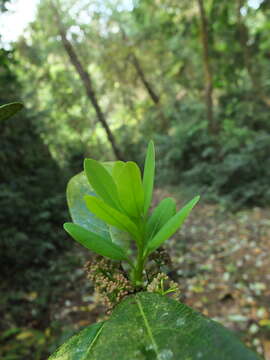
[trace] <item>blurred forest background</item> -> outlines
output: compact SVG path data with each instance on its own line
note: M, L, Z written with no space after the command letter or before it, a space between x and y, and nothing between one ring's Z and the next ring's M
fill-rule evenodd
M65 196L66 183L71 176L82 169L83 158L87 156L102 160L125 159L142 163L149 138L155 141L158 159L155 201L169 193L176 197L180 204L199 192L204 197L181 231L168 245L173 260L175 276L182 288L182 300L233 329L249 345L270 359L270 262L269 257L270 235L270 118L270 1L263 0L39 0L35 19L17 40L8 44L2 41L0 49L0 105L13 101L22 101L26 108L13 118L0 123L0 243L1 261L0 284L1 295L0 358L4 360L42 360L75 331L99 318L105 310L94 301L92 285L85 278L83 264L89 255L64 234L62 225L68 218ZM10 0L0 0L0 18L9 12Z

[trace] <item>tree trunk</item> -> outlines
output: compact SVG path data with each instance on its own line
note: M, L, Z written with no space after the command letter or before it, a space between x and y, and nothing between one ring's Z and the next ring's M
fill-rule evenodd
M107 122L104 114L100 106L95 92L90 74L84 69L82 64L78 57L76 52L71 42L67 39L66 32L61 23L61 20L57 8L51 1L52 7L54 10L56 21L57 19L57 24L61 38L62 43L71 63L74 67L80 77L85 89L87 96L92 104L95 110L98 120L104 129L106 133L108 140L111 145L116 158L120 160L124 160L124 157L116 144L116 142L112 132Z
M134 53L131 53L130 55L131 61L135 68L139 77L146 89L151 99L155 105L158 105L160 100L160 97L156 94L154 90L146 78L139 61L137 57Z
M252 61L252 55L250 49L248 45L249 36L249 32L247 27L243 21L243 17L241 13L241 9L246 1L243 0L238 0L237 7L237 25L239 36L240 43L243 51L244 63L250 78L253 87L259 97L266 105L270 107L270 97L266 96L263 91L260 79L257 72L254 68Z
M213 89L212 72L211 63L209 55L209 41L208 26L208 22L207 17L205 12L203 0L197 0L199 11L201 27L201 40L203 52L204 78L205 76L205 101L207 113L208 125L209 133L214 135L218 133L218 127L213 115L213 98L212 100Z
M160 103L160 96L158 96L149 82L146 78L145 74L137 57L134 53L130 53L129 56L134 67L135 68L138 75L144 86L152 101L156 107L161 121L160 131L167 131L168 127L168 118L165 116Z
M153 87L147 79L144 71L138 58L134 52L130 51L127 57L134 67L136 71L138 76L145 88L150 98L158 110L158 113L161 120L161 125L160 130L163 131L167 131L169 123L167 117L165 116L160 103L160 97L155 91ZM126 45L128 39L125 31L119 22L119 27L122 34L122 38Z

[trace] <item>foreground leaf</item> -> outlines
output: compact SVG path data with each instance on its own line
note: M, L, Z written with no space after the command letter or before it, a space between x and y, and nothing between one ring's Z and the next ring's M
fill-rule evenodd
M146 215L150 206L152 201L153 187L154 183L155 165L155 152L154 145L153 141L150 141L148 147L145 161L143 177L143 185L145 197L144 204L144 214Z
M147 247L147 253L153 252L155 250L165 241L169 238L180 228L184 221L198 201L199 201L200 196L196 196L165 224L154 237L150 241Z
M11 103L0 106L0 121L7 119L13 116L14 115L23 108L23 104L16 102L12 102L14 103Z
M93 342L93 336L89 336L86 329L63 345L50 360L108 360L162 360L257 360L261 358L244 346L235 335L221 325L205 317L183 304L164 296L148 293L140 293L129 297L117 306L110 318L103 325L99 325L99 331Z
M86 360L99 335L102 329L104 322L100 322L87 327L80 332L72 337L63 345L51 356L50 355L49 360Z
M119 246L104 238L90 231L85 229L78 225L73 223L65 223L64 228L75 240L88 249L100 255L108 257L115 260L123 260L127 258L123 250Z

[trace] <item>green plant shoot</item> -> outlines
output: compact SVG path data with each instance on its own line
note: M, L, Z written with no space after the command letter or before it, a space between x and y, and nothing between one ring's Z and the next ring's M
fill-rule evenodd
M117 261L122 261L127 263L130 279L136 287L142 286L144 278L144 271L149 255L157 249L179 229L199 199L199 195L195 197L177 212L175 201L171 198L164 199L150 212L153 191L155 168L155 156L154 143L150 141L146 154L143 177L137 164L131 161L126 162L118 161L111 163L102 163L92 159L85 159L84 164L84 172L71 179L67 191L69 208L74 223L65 223L64 228L75 240L88 249L98 254ZM85 185L86 178L88 183ZM125 241L121 242L124 237Z

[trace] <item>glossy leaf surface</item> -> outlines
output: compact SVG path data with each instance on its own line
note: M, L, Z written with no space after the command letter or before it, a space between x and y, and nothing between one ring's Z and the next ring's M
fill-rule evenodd
M72 177L68 184L67 189L67 198L68 206L73 222L87 229L108 239L110 239L109 228L107 224L103 221L98 218L92 213L87 209L86 204L84 199L85 195L95 195L94 191L90 186L84 172L82 172Z
M156 249L165 241L169 238L180 228L184 221L198 201L199 201L200 196L197 196L194 198L187 204L162 227L149 243L147 247L147 249L148 253L152 252Z
M103 325L103 322L100 322L87 327L81 331L77 334L73 336L57 350L54 354L49 357L49 360L84 360L88 359L88 356L98 337Z
M88 249L100 255L108 257L115 260L122 260L126 259L125 253L123 251L119 246L104 238L99 235L87 230L80 226L76 224L72 223L65 223L64 228L75 240Z
M143 179L143 184L145 197L144 206L144 214L147 214L148 209L151 204L153 191L154 180L155 170L155 152L154 145L153 141L150 141L148 147L145 161Z
M236 336L219 324L203 316L187 306L165 296L151 293L140 293L129 297L117 306L110 318L103 325L99 325L99 332L95 334L94 341L92 336L88 336L88 328L82 331L75 339L73 338L63 345L64 351L60 348L50 360L146 360L228 360L256 360L260 359L257 355L243 345ZM86 349L83 355L82 349Z
M7 119L13 116L14 115L23 108L23 104L16 102L12 102L14 103L11 103L0 106L0 121Z

